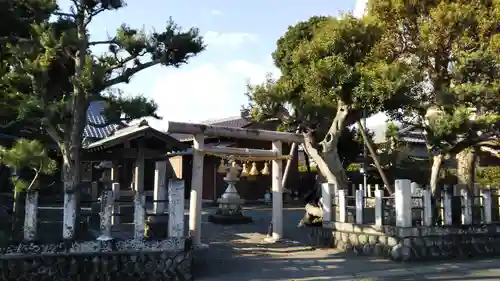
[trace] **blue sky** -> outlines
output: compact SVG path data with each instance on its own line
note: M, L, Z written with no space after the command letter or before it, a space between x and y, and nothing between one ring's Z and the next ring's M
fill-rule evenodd
M337 1L327 0L305 1L294 0L252 1L237 1L221 0L203 1L199 0L187 1L151 0L145 1L129 0L126 7L115 12L106 12L95 18L90 27L90 32L93 39L106 39L108 33L112 35L120 24L125 23L133 27L161 30L170 16L180 25L187 28L198 27L207 45L207 50L180 68L167 68L159 66L144 71L136 75L129 84L119 86L128 93L133 94L141 93L154 99L159 105L159 115L169 120L178 121L197 121L222 118L239 115L241 105L247 103L244 94L246 82L257 83L262 81L266 73L270 72L279 75L273 66L270 55L275 49L276 40L286 31L287 27L315 15L337 15L355 10L356 0ZM359 0L355 13L359 14L363 9L365 1ZM64 7L68 5L69 0L63 0L59 3Z

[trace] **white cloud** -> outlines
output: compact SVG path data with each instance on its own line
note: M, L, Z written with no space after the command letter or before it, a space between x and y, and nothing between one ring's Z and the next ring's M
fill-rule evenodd
M213 10L211 10L210 13L211 15L218 16L222 14L221 10L215 9Z
M157 80L150 97L154 99L159 105L158 114L168 120L185 122L189 121L198 122L204 120L222 118L239 115L241 106L247 102L244 93L248 79L252 83L258 83L263 81L267 72L276 72L270 64L257 64L242 60L235 60L220 64L207 63L193 67L189 66L171 71ZM161 120L152 125L162 128Z
M356 0L355 5L354 12L353 10L353 15L358 18L362 18L366 11L367 1L368 0Z
M213 31L208 31L203 37L205 42L208 46L209 49L212 46L222 47L229 48L235 48L248 43L254 43L258 41L258 37L254 34L242 32L224 33Z

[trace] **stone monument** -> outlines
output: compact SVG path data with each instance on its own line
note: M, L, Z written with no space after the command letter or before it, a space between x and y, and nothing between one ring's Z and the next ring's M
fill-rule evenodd
M209 216L209 221L213 223L222 224L239 224L250 223L254 220L250 217L243 215L242 208L244 201L239 195L236 188L236 184L239 180L239 171L241 168L234 161L228 166L222 164L218 169L227 171L224 180L227 184L227 187L221 198L217 199L218 207L217 211Z

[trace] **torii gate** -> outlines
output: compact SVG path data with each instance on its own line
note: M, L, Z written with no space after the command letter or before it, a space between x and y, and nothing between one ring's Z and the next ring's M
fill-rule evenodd
M202 196L204 152L227 154L236 153L243 156L266 157L274 157L282 155L282 142L295 143L302 144L304 140L302 134L261 130L236 128L198 124L167 121L166 132L173 133L190 134L194 136L193 143L193 169L191 185L189 220L189 230L193 238L193 243L198 247L202 246L201 241L201 210ZM272 160L272 167L272 238L275 242L283 237L283 211L282 160ZM270 150L239 148L224 148L212 147L208 149L204 149L204 136L218 137L228 137L266 141L272 141L272 149Z

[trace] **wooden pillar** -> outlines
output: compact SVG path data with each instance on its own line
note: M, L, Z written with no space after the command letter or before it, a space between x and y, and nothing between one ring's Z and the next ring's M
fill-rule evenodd
M138 148L138 152L135 164L134 171L134 190L139 193L143 195L144 187L144 151L142 147Z
M160 214L164 213L165 209L166 191L166 173L167 161L159 161L155 163L154 184L154 210L155 214Z
M281 239L283 236L283 202L282 169L283 164L281 159L277 160L273 160L272 163L272 220L273 230L272 237L274 241ZM278 155L282 155L282 141L272 141L272 150L276 152Z
M190 198L189 217L189 232L193 239L194 246L197 247L201 246L201 218L202 214L201 212L202 202L203 180L203 169L204 155L202 151L204 146L204 134L194 134L193 147L192 174Z
M116 182L114 182L113 181L111 190L112 190L113 201L112 214L119 214L120 212L120 205L119 201L120 197L120 183ZM116 225L120 223L120 216L118 215L112 215L112 225Z

